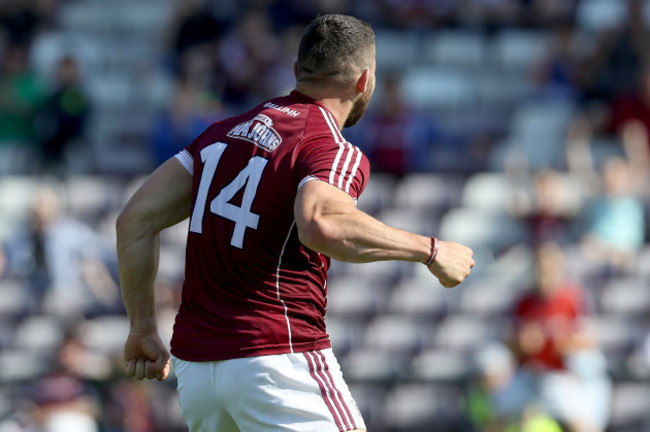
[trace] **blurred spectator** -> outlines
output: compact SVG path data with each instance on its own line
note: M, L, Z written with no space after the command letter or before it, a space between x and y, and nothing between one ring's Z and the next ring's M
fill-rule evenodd
M43 84L34 72L28 67L26 48L18 45L9 45L0 60L0 171L19 172L29 168L33 170L35 150L37 139L35 132L35 122L37 114L45 99L45 89Z
M211 12L207 5L205 0L181 0L174 3L175 8L168 36L170 46L172 50L172 68L177 75L182 75L187 72L184 68L187 60L186 56L194 50L214 44L222 35L225 25L218 20Z
M611 100L619 96L636 90L635 85L638 81L639 74L645 65L650 64L650 40L646 23L644 10L645 0L629 0L625 2L627 6L627 19L616 28L607 28L603 30L595 47L586 70L591 71L585 82L585 95L588 99L595 98L603 98Z
M633 173L630 163L620 157L611 157L604 162L602 169L602 192L590 203L585 208L582 242L582 249L585 255L606 269L614 272L625 271L634 265L636 255L643 245L645 234L645 212L643 203L636 193L633 181Z
M456 8L461 2L457 0L381 0L378 4L383 17L388 24L401 27L441 25L452 22Z
M207 126L225 116L222 104L216 95L196 87L190 80L182 80L177 83L175 92L168 108L159 115L154 125L151 138L151 149L157 166L180 151L199 135Z
M65 56L59 61L56 80L53 91L47 99L39 126L42 143L42 154L45 167L50 168L55 172L61 173L65 171L63 166L67 151L83 140L90 106L90 102L81 82L80 67L76 59L70 56Z
M597 348L587 293L581 286L567 280L565 274L565 255L557 243L545 242L536 247L535 254L536 285L534 290L522 297L515 305L513 350L520 366L516 376L518 390L527 388L532 391L527 395L522 392L519 401L527 406L537 401L545 411L568 427L572 432L595 431L604 431L608 420L610 387L604 358Z
M371 160L373 170L399 175L427 167L426 161L427 145L432 138L430 134L432 129L424 118L408 106L401 93L400 80L396 77L386 77L381 94L381 103L375 109L368 112L364 121L357 126L345 131L346 136L349 136L353 143L360 146Z
M574 220L581 208L581 197L568 187L563 174L555 170L547 169L532 173L532 191L526 191L525 187L518 195L510 209L513 216L520 218L527 224L530 235L530 239L534 244L546 240L552 240L560 242L572 241ZM518 184L519 189L524 185Z
M246 109L267 97L269 93L266 87L264 77L260 75L259 71L266 71L272 66L278 53L279 44L277 38L272 34L273 27L269 17L263 13L253 11L245 14L240 18L237 24L221 41L219 55L219 70L223 75L223 83L219 89L225 103L234 107Z
M71 318L80 313L90 314L123 311L118 288L104 263L113 255L112 248L89 227L65 215L60 196L53 188L44 186L34 194L31 218L25 226L18 229L7 242L9 261L17 273L22 275L28 279L33 302L32 313L48 312Z
M552 32L552 37L547 51L534 67L533 72L533 80L536 84L538 97L547 98L576 99L581 85L581 77L584 59L583 48L577 45L577 31L573 24L564 23L557 26Z
M58 432L62 431L79 432L99 432L98 418L100 413L100 406L99 401L88 385L76 376L64 373L57 373L37 380L30 387L30 398L34 403L35 410L32 415L42 432Z
M537 406L526 407L522 404L528 397L531 391L522 380L514 380L517 368L514 357L506 346L496 342L491 343L480 348L475 357L476 376L466 394L466 414L470 422L472 430L483 432L513 432L517 431L534 432L562 432L561 427Z
M39 9L40 3L46 3L42 1L38 2L31 2L23 0L4 0L0 11L0 27L6 31L11 44L19 45L27 48L32 39L39 27L40 22Z

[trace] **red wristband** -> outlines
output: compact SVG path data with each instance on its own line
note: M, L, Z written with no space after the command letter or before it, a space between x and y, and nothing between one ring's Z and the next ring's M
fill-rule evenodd
M429 259L424 263L428 268L435 260L436 259L439 247L439 241L436 237L431 237L431 251Z

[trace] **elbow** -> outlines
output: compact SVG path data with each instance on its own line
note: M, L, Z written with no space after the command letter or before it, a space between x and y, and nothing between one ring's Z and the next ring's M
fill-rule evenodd
M120 212L117 218L115 224L116 233L118 242L136 238L147 233L148 229L146 221L146 217L135 209L128 205Z
M298 235L300 242L307 247L318 252L331 256L332 250L332 246L336 241L335 232L325 218L319 217L314 217L306 221L297 221Z

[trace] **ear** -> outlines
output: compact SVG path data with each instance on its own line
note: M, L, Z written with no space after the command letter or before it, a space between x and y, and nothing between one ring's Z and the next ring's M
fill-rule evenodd
M298 69L297 62L298 61L294 62L293 67L294 77L297 78L298 73Z
M368 84L370 80L370 69L366 68L361 74L358 79L356 83L356 89L358 93L365 93L367 90Z

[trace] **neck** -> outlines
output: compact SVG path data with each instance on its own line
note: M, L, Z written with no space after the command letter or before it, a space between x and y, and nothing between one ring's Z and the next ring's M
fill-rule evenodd
M337 94L329 88L317 88L299 83L295 86L295 90L312 98L325 105L335 118L341 130L353 106L353 101L346 95L340 92Z

